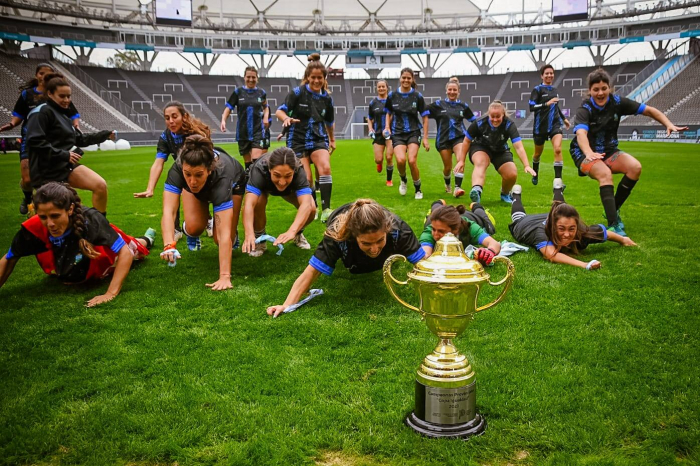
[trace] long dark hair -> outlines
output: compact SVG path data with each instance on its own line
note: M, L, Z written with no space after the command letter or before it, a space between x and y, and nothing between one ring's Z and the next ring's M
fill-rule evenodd
M211 171L215 169L218 163L215 155L212 141L206 137L196 134L187 137L179 154L177 162L180 167L185 163L193 167L200 166L204 166L207 170Z
M171 107L177 108L182 117L182 134L187 135L199 135L208 139L211 137L211 131L209 127L200 120L189 113L181 102L177 101L170 101L163 109L163 111Z
M55 67L49 63L43 62L37 65L35 69L34 77L27 81L19 87L20 92L21 91L29 89L32 89L40 84L37 78L36 79L36 75L41 68L48 68L52 70L52 72L56 72Z
M297 158L295 155L293 150L287 147L280 147L271 152L268 161L268 167L270 170L278 166L285 165L289 166L293 171L298 167L299 163Z
M466 221L462 216L466 211L465 205L459 205L457 206L440 206L431 213L430 217L430 221L440 221L444 223L452 230L456 230L460 233L468 229L468 225Z
M358 199L344 212L338 215L337 219L326 229L325 235L336 241L346 241L351 238L355 238L363 234L379 232L389 233L392 229L393 221L392 215L389 211L372 199Z
M85 228L84 207L78 194L71 186L66 183L54 182L49 182L38 189L34 195L34 201L35 205L51 203L59 209L68 211L73 206L73 212L70 216L70 221L75 233L79 238L79 246L83 255L93 260L101 255L95 250L93 245L88 241L84 237L86 231Z
M70 84L64 76L63 74L57 72L45 74L43 78L43 83L46 93L54 93L58 87L66 86L70 86Z
M576 234L571 243L567 246L573 254L578 254L578 244L584 238L602 240L601 234L593 231L581 220L578 211L571 205L561 201L554 201L547 218L545 225L545 233L549 241L553 243L555 251L551 256L545 258L549 259L555 255L561 250L562 246L556 232L556 224L559 219L564 218L571 218L575 220L577 224L577 229Z

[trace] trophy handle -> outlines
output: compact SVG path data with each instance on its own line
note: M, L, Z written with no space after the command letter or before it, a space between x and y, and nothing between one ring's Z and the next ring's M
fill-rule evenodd
M408 303L398 296L393 286L392 281L400 285L407 285L409 281L401 281L396 279L391 272L391 268L396 261L406 261L407 259L402 255L396 254L389 257L386 261L383 268L383 275L384 281L392 296L405 307L418 313L422 316L424 313L416 307Z
M494 257L494 262L504 262L507 266L507 273L505 277L501 280L497 282L493 282L489 280L489 285L494 286L499 286L505 283L505 285L501 293L496 300L490 303L483 306L477 308L476 312L482 311L490 308L494 306L500 302L505 296L511 287L515 272L513 263L508 258L500 256Z

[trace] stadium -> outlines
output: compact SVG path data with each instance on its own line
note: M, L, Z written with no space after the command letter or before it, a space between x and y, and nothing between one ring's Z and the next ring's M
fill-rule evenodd
M7 253L0 261L0 463L5 464L277 464L343 465L696 464L700 462L700 385L694 373L699 347L698 254L693 235L700 210L695 188L700 127L700 1L573 0L550 2L348 0L264 0L0 0L0 135L1 245ZM498 252L515 243L530 249L509 254L516 274L506 298L490 311L479 314L455 344L478 374L477 410L487 422L478 434L432 438L404 422L416 405L416 369L438 341L420 316L405 309L386 288L380 269L348 259L346 237L336 258L328 253L329 231L345 205L360 199L374 199L418 248L395 251L422 263L425 232L436 247L436 206L483 206L494 226ZM85 281L89 254L82 243L74 264L63 264L39 191L50 181L67 181L79 194L86 219L70 220L66 234L81 235L97 224L123 229L100 253L111 258L110 279ZM528 241L514 227L521 217L554 212L551 187L577 210L589 233L597 228L606 239L558 261ZM210 151L218 161L207 168L210 178L230 154L236 177L221 201L203 200L201 213L191 206L198 193L185 152ZM73 135L70 144L46 131L40 137L65 155L65 177L46 178L58 168L39 164L38 129L60 88L70 90L65 129ZM607 72L610 99L621 108L600 129L618 150L610 157L602 140L583 143L601 120L580 118L604 113L589 77L599 68ZM257 156L270 160L286 146L296 161L268 165L268 188L281 190L273 169L289 166L296 197L270 193L254 180ZM394 103L419 95L413 138L401 139L400 111L380 99L381 82ZM498 108L511 135L505 149L515 173L503 171L485 140L499 128ZM532 97L541 86L558 92L542 150L541 116ZM438 111L457 101L472 114L448 138ZM307 121L298 102L315 106L324 97L323 121ZM233 95L261 91L256 117ZM69 287L60 270L85 264L82 279ZM172 108L187 116L192 133L174 130ZM507 268L488 259L483 268L496 282ZM285 240L284 248L252 244L265 234ZM135 259L129 270L115 244L126 241ZM497 299L499 292L486 284L480 291L478 305ZM20 111L17 103L28 93L37 96L36 105ZM406 288L399 297L417 306L425 300ZM43 66L55 77L27 86ZM310 287L323 291L311 301L297 303ZM403 279L415 266L407 262L392 272ZM53 250L57 261L47 266L38 251ZM76 200L48 205L74 213ZM153 250L142 262L136 251L138 242ZM393 140L394 166L382 154ZM357 236L354 248L373 258ZM613 180L596 175L603 165ZM201 133L206 142L184 141ZM207 217L217 228L206 234ZM546 64L554 76L546 85Z

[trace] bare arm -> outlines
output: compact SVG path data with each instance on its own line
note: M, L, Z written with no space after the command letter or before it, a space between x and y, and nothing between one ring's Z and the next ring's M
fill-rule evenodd
M315 211L315 205L313 201L313 197L309 194L306 194L299 197L298 198L300 205L294 220L292 224L285 233L278 235L274 245L283 244L293 239L304 226L309 218ZM244 218L244 224L245 222L245 216Z
M612 231L608 231L607 234L607 239L611 241L615 242L624 246L636 246L637 244L628 237L624 237Z
M265 100L264 106L265 104L262 123L265 128L269 128L269 120L270 110L269 106Z
M368 117L367 122L368 132L371 133L373 132L374 122L374 120L369 118Z
M490 236L486 238L485 238L482 244L486 247L491 250L497 255L499 254L501 250L501 246L499 242L492 237Z
M276 317L281 313L289 306L298 302L301 298L310 288L313 283L317 280L321 273L310 265L308 265L302 274L297 279L293 285L283 305L270 306L267 310L267 314Z
M393 120L393 116L391 113L387 113L386 116L386 121L384 131L389 133L390 135L391 131L390 132L391 125L391 121Z
M163 196L163 212L161 224L162 235L165 252L172 245L174 250L175 241L174 236L175 232L174 221L178 207L179 209L180 196L174 193L164 191ZM175 259L172 254L166 254L161 257L165 260L167 260L172 263Z
M556 249L552 246L547 246L539 250L540 252L546 260L548 260L553 263L570 265L586 269L589 263L578 260L571 257L565 254L560 252L554 253ZM596 269L600 268L600 262L595 261L595 263L591 267L592 269Z
M214 220L216 228L216 233L219 251L219 279L214 283L207 284L205 285L215 291L220 291L232 288L231 279L231 255L232 249L231 230L233 219L233 209L229 209L214 213Z
M665 114L654 107L646 106L643 112L644 115L652 118L665 126L667 130L667 134L670 135L672 132L685 130L689 127L679 127L674 125L668 118Z
M0 288L2 287L12 273L17 262L18 262L19 258L8 259L4 255L0 260Z
M226 123L232 111L231 110L227 105L224 109L221 120L220 124L220 128L222 132L226 132Z
M86 303L86 307L93 307L112 300L119 294L125 280L129 273L133 260L133 254L126 244L120 250L117 257L114 273L108 289L105 294L94 297Z
M427 153L430 149L430 145L428 135L429 123L429 119L428 115L426 115L422 117L423 121L423 145Z
M134 193L134 198L149 198L153 196L155 188L164 168L165 159L161 158L156 158L150 170L149 180L146 191L139 193Z
M336 143L334 133L334 123L330 124L332 125L326 126L326 127L329 137L329 154L331 154L335 151L336 147Z
M579 129L576 131L577 141L579 146L582 152L587 159L593 160L603 158L605 154L595 153L590 146L587 135L588 131L584 129Z
M8 130L12 129L20 124L23 120L24 119L14 116L11 119L10 123L6 124L1 127L0 128L0 132L8 131Z
M434 249L433 248L433 247L426 244L422 244L421 247L425 253L425 257L426 259L432 255Z
M471 144L471 140L469 138L465 137L462 145L462 149L461 153L455 154L457 159L457 163L453 171L455 173L464 173L464 168L467 155Z
M532 176L536 176L536 174L532 168L530 167L528 157L523 145L522 141L518 140L520 141L513 143L513 146L516 152L524 167L524 171Z
M255 240L254 221L255 209L259 199L259 196L253 193L248 191L245 196L243 217L244 235L244 240L242 246L242 252L247 253L252 252L255 248Z

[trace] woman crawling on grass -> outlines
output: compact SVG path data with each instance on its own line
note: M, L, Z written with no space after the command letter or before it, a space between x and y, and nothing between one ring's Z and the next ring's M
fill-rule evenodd
M568 264L589 270L601 268L601 263L597 260L592 260L587 263L574 258L568 254L577 254L590 244L601 243L610 240L625 246L637 246L633 241L610 230L606 230L605 226L600 224L588 226L582 222L576 209L565 202L563 194L564 186L561 179L554 179L554 200L550 212L543 214L527 215L522 202L522 188L519 184L514 186L511 195L513 199L510 230L516 241L535 248L542 254L544 258L554 263Z
M112 280L105 294L97 296L87 302L89 308L109 301L118 295L134 260L139 260L148 255L155 239L155 231L149 228L143 237L133 238L109 223L101 213L93 208L85 208L75 190L66 183L50 182L39 188L33 196L37 215L24 222L16 235L8 252L0 261L0 288L7 281L20 257L35 255L45 273L54 274L67 284L76 284L113 275Z
M267 314L276 317L291 305L297 303L321 274L330 276L333 272L337 261L341 260L350 273L355 274L370 273L381 269L389 255L401 254L414 264L425 257L425 253L411 228L401 219L373 200L369 199L359 199L353 203L346 204L338 208L329 216L326 230L322 241L317 248L304 272L298 277L283 304L268 307Z

